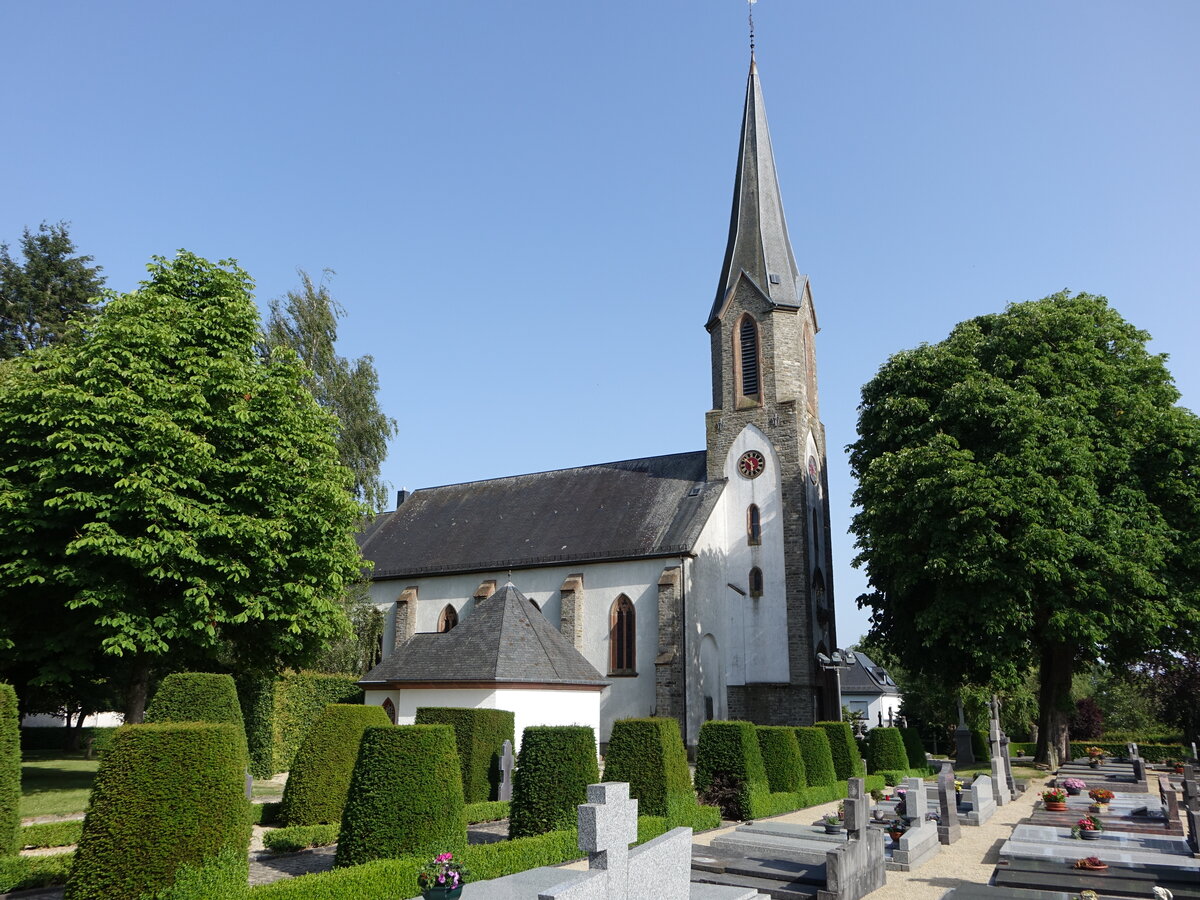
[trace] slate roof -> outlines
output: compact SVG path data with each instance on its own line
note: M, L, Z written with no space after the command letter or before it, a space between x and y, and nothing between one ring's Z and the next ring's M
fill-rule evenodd
M533 683L603 687L608 683L604 678L513 584L508 583L485 600L477 601L472 612L447 633L417 633L362 678L359 685L368 689L381 683L434 682Z
M899 694L899 688L885 669L877 665L865 654L854 651L857 665L842 671L840 678L841 690L843 694L870 694L874 695Z
M416 490L394 512L378 518L370 531L359 536L363 556L374 562L373 579L395 578L612 560L673 556L691 551L724 486L724 481L706 482L706 452L697 451Z

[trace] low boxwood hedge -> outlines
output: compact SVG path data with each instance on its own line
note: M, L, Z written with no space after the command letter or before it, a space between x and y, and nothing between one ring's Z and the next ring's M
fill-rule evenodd
M263 835L263 844L266 849L280 853L290 853L313 847L328 846L337 842L339 834L340 824L309 825L289 826L266 830Z
M807 785L805 765L794 727L761 725L756 727L757 736L769 784L772 792L787 792L796 793L802 791Z
M586 802L586 787L599 781L596 740L593 728L586 726L531 726L524 730L513 779L513 792L510 810L509 838L526 837L575 826L578 805Z
M249 756L246 747L245 728L235 684L231 676L211 673L182 672L166 675L145 711L145 723L150 724L193 722L225 723L235 726L241 739L244 768L249 766Z
M485 802L498 799L501 778L500 765L505 740L515 743L515 717L513 712L505 710L445 707L417 707L415 724L444 724L453 726L461 765L465 803Z
M872 774L887 770L905 770L909 768L909 764L903 743L903 738L898 727L878 727L870 729L867 735L867 759L868 769Z
M674 827L692 824L697 804L678 720L670 718L617 719L613 724L605 760L604 781L628 782L630 786L630 796L638 799L638 812L643 815L665 817Z
M65 847L77 844L82 833L83 824L82 820L70 820L66 821L42 823L23 826L20 833L20 843L23 848L48 848Z
M16 855L20 848L21 754L18 703L14 688L9 684L0 682L0 857Z
M509 817L510 805L509 801L490 801L486 802L465 804L465 816L467 824L473 824L498 821Z
M928 765L927 755L917 727L908 726L900 729L909 768L922 768Z
M1191 756L1191 748L1181 744L1167 743L1138 743L1138 750L1140 757L1147 762L1161 762L1167 759L1185 759ZM1118 743L1111 741L1079 741L1070 743L1070 758L1075 759L1086 758L1086 747L1098 746L1105 750L1109 755L1117 758L1125 756L1127 749L1125 743ZM1036 752L1036 742L1011 742L1009 746L1011 756L1033 756Z
M65 883L75 854L69 853L38 856L20 856L0 857L0 893L61 885Z
M886 784L898 787L902 785L906 778L915 777L928 778L936 775L936 770L931 766L892 770L880 770L872 774L881 778Z
M444 725L370 727L364 731L345 806L335 863L337 867L353 866L381 858L409 856L432 856L445 852L460 852L467 844L461 776L453 729Z
M279 823L281 819L280 812L282 803L278 801L258 803L252 803L250 815L252 824L261 825L271 825Z
M388 727L392 724L382 707L373 705L329 704L317 717L296 754L282 797L281 819L288 826L340 823L363 733L369 727Z
M836 784L838 780L834 765L828 733L823 728L813 727L798 727L794 729L805 765L807 786L811 787L824 787Z
M839 721L823 721L815 724L825 730L828 736L837 780L844 781L853 777L864 777L867 773L864 766L858 744L854 737L850 723Z
M234 725L190 722L123 726L116 735L112 747L99 766L66 892L66 900L102 900L119 897L128 900L148 899L171 886L182 866L215 870L217 881L245 885L251 816L244 794L244 736ZM241 862L229 869L219 858L223 849Z

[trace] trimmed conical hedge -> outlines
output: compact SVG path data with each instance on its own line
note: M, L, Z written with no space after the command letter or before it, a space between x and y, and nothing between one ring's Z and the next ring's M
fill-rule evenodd
M0 857L18 854L20 846L21 760L18 703L15 691L11 685L0 683Z
M786 726L761 726L756 726L757 737L771 792L781 792L798 793L807 786L806 768L794 728Z
M617 719L613 724L605 760L604 781L628 782L630 786L630 796L638 798L638 815L663 816L673 823L689 823L696 801L684 746L678 721L670 718Z
M280 813L282 821L290 826L299 825L338 824L341 820L364 731L369 727L390 727L389 717L381 706L354 704L330 704L317 718L309 730L296 755L285 786Z
M448 724L454 728L462 772L465 803L484 802L498 800L500 779L500 764L505 739L515 744L515 714L508 710L443 707L418 707L414 724Z
M577 805L587 802L586 787L599 781L596 740L593 728L585 726L531 726L524 730L513 780L513 794L510 809L509 838L524 837L577 826Z
M900 729L905 749L905 753L910 769L924 768L928 765L927 756L917 727L910 726Z
M344 810L335 863L339 867L356 865L377 859L412 856L432 858L444 852L459 853L466 847L466 827L460 766L452 727L444 725L368 727L363 734Z
M876 727L869 731L867 737L867 759L869 770L872 774L884 771L903 771L909 768L907 756L903 744L903 739L899 729L894 727Z
M697 790L703 797L721 793L720 805L724 816L743 820L756 817L759 810L765 807L770 795L770 787L758 742L755 725L744 721L705 721L701 727L697 743L695 781ZM735 790L736 796L728 795Z
M124 726L118 730L99 767L66 890L66 900L146 900L171 887L180 869L207 870L209 884L228 885L231 891L247 884L250 829L249 807L244 795L244 736L233 725L191 722Z
M837 780L828 734L822 727L796 727L795 730L806 770L807 785L811 787L822 787L836 784Z
M825 729L829 739L837 780L845 781L853 777L865 777L866 773L862 758L850 724L842 721L823 721L815 724Z
M207 673L182 672L169 674L164 678L145 712L145 722L151 724L194 722L227 723L236 726L241 738L245 766L250 765L243 717L234 680L230 675Z

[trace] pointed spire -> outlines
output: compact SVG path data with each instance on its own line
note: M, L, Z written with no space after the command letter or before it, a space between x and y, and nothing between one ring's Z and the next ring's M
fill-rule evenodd
M721 313L730 292L743 272L774 305L797 307L801 304L803 281L796 265L787 230L756 63L752 54L748 79L728 242L723 268L709 321L710 325Z

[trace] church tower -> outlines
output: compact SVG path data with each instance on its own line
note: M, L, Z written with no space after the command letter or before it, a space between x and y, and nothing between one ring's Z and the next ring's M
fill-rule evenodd
M715 298L706 326L711 336L713 407L706 418L708 480L727 480L727 492L747 507L749 543L754 544L756 527L764 545L773 530L782 540L782 561L773 556L749 569L751 588L744 597L746 620L759 615L758 633L770 642L769 658L756 663L750 650L743 665L725 684L728 717L772 724L805 724L824 719L841 719L836 674L817 665L817 653L830 654L836 647L832 583L825 431L819 417L814 339L818 329L808 278L799 272L788 235L757 68L752 56L745 101L727 249ZM758 603L773 603L773 612L759 612ZM782 596L771 598L773 584Z

